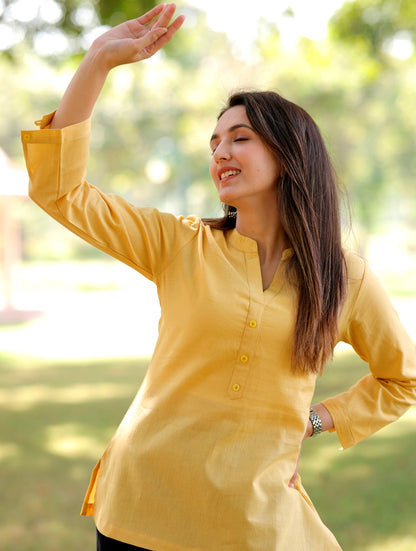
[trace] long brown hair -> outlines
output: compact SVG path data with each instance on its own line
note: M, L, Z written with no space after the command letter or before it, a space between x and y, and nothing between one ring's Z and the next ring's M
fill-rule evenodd
M261 92L239 92L232 95L218 118L231 107L242 105L253 128L262 138L284 168L284 174L279 182L277 200L280 220L294 253L290 260L288 273L298 289L298 305L292 355L292 368L299 373L321 373L326 360L331 356L336 343L338 314L346 292L346 271L341 242L341 231L338 189L334 170L322 137L317 125L305 110L274 92ZM224 231L236 227L236 218L232 215L234 208L224 204L225 217L217 219L206 219L205 223Z

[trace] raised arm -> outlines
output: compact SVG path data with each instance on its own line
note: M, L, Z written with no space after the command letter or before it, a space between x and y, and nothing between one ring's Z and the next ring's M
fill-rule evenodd
M159 229L163 226L158 213L148 209L139 209L118 195L104 193L86 181L86 170L89 148L90 116L96 100L110 70L116 66L141 60L150 57L170 40L183 23L183 15L173 19L176 4L167 4L155 7L143 16L115 27L95 40L72 80L53 118L46 117L40 122L41 129L22 131L23 148L30 180L29 197L52 217L71 231L97 248L125 263L152 279L160 271L162 258L161 247L174 240L170 251L173 255L178 242L175 232L169 230L167 240ZM177 225L177 218L172 216L166 224L174 230Z
M61 128L78 123L89 118L92 112L93 108L110 70L119 65L136 62L150 57L170 41L184 21L184 16L179 16L171 22L176 8L174 3L158 5L142 16L123 23L113 28L96 39L88 51L70 83L62 99L49 128Z

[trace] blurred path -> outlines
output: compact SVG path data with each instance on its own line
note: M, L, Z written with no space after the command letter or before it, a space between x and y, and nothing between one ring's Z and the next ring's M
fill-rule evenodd
M83 264L79 265L58 265L51 271L44 273L40 268L37 274L32 273L31 288L23 290L15 295L15 306L23 310L37 310L43 312L39 317L23 324L0 328L0 351L40 358L63 359L148 356L152 353L157 337L157 329L160 311L155 285L125 266ZM120 287L113 290L103 290L83 292L81 288L93 288L98 287Z

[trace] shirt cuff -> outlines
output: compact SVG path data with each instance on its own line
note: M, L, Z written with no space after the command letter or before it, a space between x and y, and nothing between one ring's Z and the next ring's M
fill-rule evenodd
M343 450L353 446L356 442L350 426L350 421L343 407L339 403L336 397L332 398L329 398L321 402L329 412L333 420L336 433Z
M21 133L21 139L24 147L25 157L27 153L26 148L28 144L36 143L49 144L55 143L56 144L66 143L85 138L89 139L91 124L91 117L81 122L59 129L52 129L48 128L53 117L53 113L44 117L39 121L36 122L40 128L35 130L23 130Z

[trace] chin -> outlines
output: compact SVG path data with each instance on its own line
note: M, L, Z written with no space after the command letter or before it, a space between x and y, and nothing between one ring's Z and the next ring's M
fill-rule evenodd
M233 193L227 193L228 190L222 190L224 191L219 193L219 198L221 202L225 203L230 206L232 206L236 208L238 208L237 203L239 202L238 201Z

